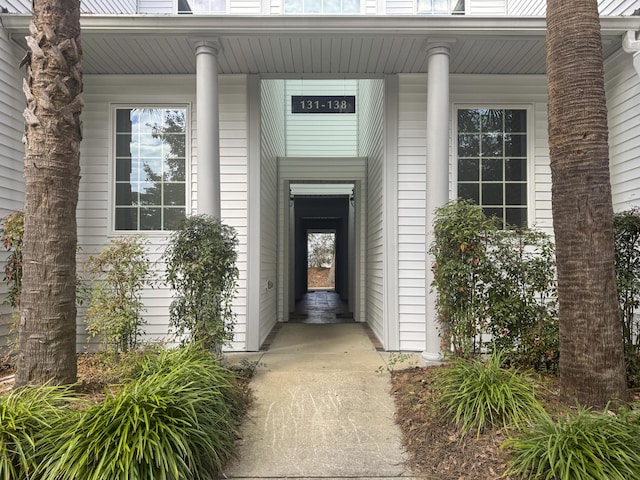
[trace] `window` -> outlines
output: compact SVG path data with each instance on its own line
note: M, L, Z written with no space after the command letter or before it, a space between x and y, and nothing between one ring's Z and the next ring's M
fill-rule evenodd
M143 108L117 108L115 112L115 163L114 226L115 230L172 230L177 228L186 213L186 108Z
M456 15L464 14L465 10L465 0L417 0L418 2L417 6L418 14L437 15L448 15L452 14Z
M207 14L226 13L226 0L178 0L178 14Z
M457 109L457 188L459 197L472 200L483 208L486 215L501 218L503 225L520 226L527 226L527 109L499 109L477 108L475 109Z
M284 5L284 13L292 15L309 14L360 14L360 0L285 0Z

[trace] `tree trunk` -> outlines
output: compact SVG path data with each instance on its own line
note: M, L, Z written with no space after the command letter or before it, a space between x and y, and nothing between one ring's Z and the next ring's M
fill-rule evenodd
M76 223L76 210L79 180L79 147L81 139L80 113L83 106L80 33L80 0L34 0L31 34L27 39L30 51L25 58L28 74L24 87L27 103L25 111L25 171L26 189L23 256L23 272L16 381L17 386L47 383L64 384L76 382Z
M552 183L553 218L556 246L560 331L560 358L561 396L570 403L578 402L588 406L603 406L610 400L627 398L622 332L617 302L614 259L613 214L609 169L607 116L600 25L596 0L547 0L547 64L549 108L548 112Z

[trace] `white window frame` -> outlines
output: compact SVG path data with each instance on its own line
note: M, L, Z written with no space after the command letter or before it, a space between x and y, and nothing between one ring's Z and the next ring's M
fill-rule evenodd
M458 110L475 109L518 110L526 110L526 116L527 126L526 133L527 137L526 144L526 156L527 160L526 171L527 178L526 183L527 215L527 223L526 227L531 228L535 225L536 212L535 197L536 186L535 183L535 160L534 156L535 148L535 141L534 137L535 129L534 106L530 104L488 103L454 103L452 106L452 112L451 116L452 122L452 155L451 175L452 183L451 187L452 199L458 198Z
M180 13L179 12L178 4L178 0L173 0L173 10L176 14L185 15L201 16L204 15L228 15L230 12L230 4L231 0L225 0L225 7L224 11L204 12Z
M457 13L453 13L455 7L459 2L461 0L449 0L449 7L447 13L439 13L423 12L419 11L418 3L419 5L419 0L415 0L414 7L414 14L421 16L429 16L452 15L466 15L469 10L469 0L463 0L464 6L464 11Z
M188 102L178 102L174 103L109 103L109 116L108 135L109 139L108 160L108 223L108 236L121 236L143 234L150 237L168 237L174 230L119 230L115 229L116 210L116 111L120 109L150 108L157 109L185 109L185 216L188 217L192 211L192 157L191 138L192 134L191 123L192 105Z

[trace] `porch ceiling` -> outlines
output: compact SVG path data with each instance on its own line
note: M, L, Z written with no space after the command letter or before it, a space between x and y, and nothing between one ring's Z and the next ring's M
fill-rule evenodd
M147 15L125 16L105 16L87 15L82 17L83 68L86 74L186 74L195 73L194 41L218 37L223 48L219 56L219 69L222 74L252 73L275 77L324 76L362 77L396 73L423 73L427 71L426 41L430 39L456 39L451 51L450 72L456 74L545 74L545 19L536 17L377 17L203 16ZM640 30L640 17L614 17L601 19L605 58L620 48L621 37L627 30ZM28 33L29 15L2 15L2 23L17 44L26 49L24 38Z

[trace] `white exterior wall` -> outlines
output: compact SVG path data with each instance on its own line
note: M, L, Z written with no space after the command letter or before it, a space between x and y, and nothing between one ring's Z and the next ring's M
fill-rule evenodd
M384 295L383 286L386 282L384 253L385 253L384 228L388 220L384 215L384 172L383 115L383 81L360 81L357 99L357 110L359 114L359 139L360 146L359 155L368 159L368 178L367 193L366 250L356 247L366 266L366 285L362 285L359 297L365 302L364 309L359 310L366 313L359 320L365 319L377 337L384 343L385 339L384 330ZM394 248L389 244L387 248Z
M605 67L605 86L607 94L609 133L610 164L613 202L615 211L624 210L634 206L640 206L640 95L640 77L633 66L631 55L620 52L607 61Z
M286 110L286 155L290 157L340 157L357 155L357 118L359 109L356 107L356 114L291 114L291 95L352 95L356 94L357 84L355 80L290 80L285 82Z
M0 30L0 111L2 115L0 119L0 219L14 211L23 209L24 203L24 183L23 170L24 148L22 141L24 126L22 114L26 104L22 90L22 74L17 68L21 53L17 51L9 41L6 33ZM13 321L10 307L1 303L7 291L6 283L0 282L0 356L4 353L4 349L9 339L9 330ZM6 253L1 248L0 259L2 266L7 257Z
M260 196L261 200L260 211L260 293L260 322L259 343L262 344L277 321L277 294L278 290L277 279L277 250L278 244L277 231L278 219L277 210L278 200L277 196L278 188L278 158L285 155L285 92L284 81L278 80L262 81L261 94L261 156L260 160L261 170ZM273 287L269 289L267 282L273 282Z
M177 13L177 0L138 0L138 13L149 13L168 14L172 14Z
M423 75L400 75L399 123L398 140L398 174L397 178L398 198L398 276L399 298L398 312L399 318L400 350L424 350L426 334L426 297L428 290L426 283L426 211L426 135L427 77Z
M262 0L227 0L229 3L229 13L232 15L258 15L262 14Z
M467 0L467 8L466 15L506 15L506 0Z
M197 197L195 177L197 173L195 90L195 76L130 76L86 75L84 79L86 104L83 111L84 139L81 145L81 173L80 194L77 212L78 224L78 241L82 249L79 255L79 266L88 255L96 254L108 244L109 239L128 232L113 232L109 227L110 197L113 162L111 158L112 124L110 118L112 105L186 105L191 107L189 120L191 163L188 168L192 192L192 209ZM239 241L238 267L240 271L239 289L234 308L237 314L236 337L232 347L244 350L246 322L247 172L247 116L245 76L221 76L219 80L220 96L221 205L223 222L237 228ZM172 296L169 289L162 285L157 288L145 290L143 297L146 308L145 318L147 322L145 328L147 339L156 339L165 336L168 330L168 310ZM152 260L159 260L166 244L166 234L153 233L147 235L150 242L149 255ZM80 310L78 346L88 343Z

